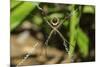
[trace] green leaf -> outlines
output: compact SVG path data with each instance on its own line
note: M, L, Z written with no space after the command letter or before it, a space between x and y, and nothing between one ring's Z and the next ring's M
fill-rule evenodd
M63 24L67 29L69 21L67 19L64 23L63 21Z
M76 46L76 33L77 33L77 28L76 28L78 25L79 24L80 16L81 15L81 10L79 8L77 8L77 11L75 11L75 5L72 5L72 7L73 9L71 10L71 12L73 14L70 19L70 46L69 46L69 55L68 55L69 63L71 61L71 59L74 53L75 47ZM74 11L75 11L75 12ZM74 12L74 13L73 13Z
M91 6L87 5L89 6L84 6L83 11L83 13L94 13L95 11L94 6Z
M89 48L89 39L87 35L79 28L77 30L77 43L79 47L79 50L83 57L87 56L88 54L89 49L88 51Z
M22 1L11 0L10 7L10 9L12 9L16 7L18 5L22 3Z
M33 21L36 25L40 26L41 25L43 21L41 17L41 16L36 15L33 17Z
M30 14L30 13L35 7L38 3L34 3L34 4L31 2L24 2L24 3L19 6L17 6L12 12L11 10L10 22L11 30L15 29L26 17L26 16Z
M61 13L54 13L50 15L50 18L55 18L53 17L61 18L65 16Z

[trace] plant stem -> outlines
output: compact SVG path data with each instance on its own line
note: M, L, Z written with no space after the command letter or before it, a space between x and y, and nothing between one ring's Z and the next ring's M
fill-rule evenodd
M71 16L70 21L70 42L68 56L68 61L66 62L71 62L72 60L72 59L74 52L76 44L76 40L77 28L79 21L80 17L80 13L79 10L77 10L74 15ZM76 10L75 9L75 5L72 5L72 11ZM78 7L78 9L79 9L79 8Z

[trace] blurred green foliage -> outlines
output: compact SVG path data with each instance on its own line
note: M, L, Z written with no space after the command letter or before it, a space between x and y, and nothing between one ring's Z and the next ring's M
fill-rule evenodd
M79 27L81 15L85 13L90 13L94 14L95 12L95 10L93 6L85 5L87 6L82 6L81 9L76 12L74 16L73 14L70 19L66 20L63 24L63 26L67 29L69 25L69 30L70 34L69 37L70 45L73 45L69 47L70 51L69 49L69 57L70 59L73 55L75 50L76 43L79 48L79 51L82 55L84 57L88 56L89 52L89 39L88 35L84 32L80 26ZM13 0L11 0L11 10L10 21L11 31L16 29L22 22L26 17L27 19L27 16L31 14L32 10L34 13L36 6L37 5L40 3L26 2L19 1ZM62 18L64 18L65 13L63 13L63 12L67 12L68 11L69 13L73 12L75 10L75 6L77 5L69 5L69 7L62 7L64 8L59 7L55 7L47 6L47 4L45 5L49 13L53 13L47 16L51 17L48 19L50 19L56 16L62 20ZM38 13L39 14L35 13L37 14L32 16L34 17L31 18L34 24L38 25L36 26L41 26L45 23L44 22L41 15L39 15L40 13L38 12L39 10L37 11ZM46 26L45 31L46 29L48 33L49 30L46 28L49 26ZM61 10L64 11L61 13ZM58 6L57 4L56 6ZM68 10L66 11L64 10Z
M95 10L93 6L85 6L83 9L83 13L95 13Z
M10 5L11 3L10 8L12 9L16 7L17 6L22 3L21 1L11 0L11 1Z
M15 4L19 4L21 2L15 1L13 3L11 3L11 9L14 8L14 6L16 6L16 8L15 9L11 11L11 18L10 18L10 21L11 21L10 24L11 25L11 30L15 29L30 13L35 7L39 3L35 3L34 4L32 2L24 2L17 6ZM12 0L11 2L14 1ZM15 4L12 4L15 3Z
M36 25L41 26L41 25L43 21L41 17L42 16L35 15L32 20L33 20L33 21Z
M89 39L87 35L83 32L81 28L78 28L77 31L77 41L79 48L79 50L83 56L84 57L88 55L89 51Z
M71 16L71 18L70 18L70 44L72 44L70 45L69 56L68 58L71 59L73 55L74 52L75 46L76 45L76 38L78 37L76 36L77 35L77 28L78 28L78 24L80 19L80 15L81 15L80 12L81 9L80 9L77 11L75 12L75 14ZM72 5L72 10L71 10L72 12L75 10L75 5ZM73 45L71 46L71 45ZM73 46L73 47L72 47ZM69 61L70 61L70 60Z

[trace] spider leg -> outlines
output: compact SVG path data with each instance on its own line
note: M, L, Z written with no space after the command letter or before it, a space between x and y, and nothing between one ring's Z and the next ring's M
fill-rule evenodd
M37 8L43 12L44 13L44 17L43 18L46 23L51 27L53 28L53 27L49 22L47 19L48 19L47 15L46 15L44 10L38 5L37 4Z
M65 23L66 18L64 18L60 24L59 22L59 25L55 28L59 28L63 23L64 21Z
M69 50L68 49L67 43L64 41L63 40L63 44L67 53L68 53Z
M75 15L76 11L78 11L78 9L77 9L72 12L71 13L71 14L63 19L61 23L58 23L60 24L56 27L59 28L63 23L64 22L72 16ZM79 7L79 9L80 9L80 8Z
M43 9L38 5L36 5L39 10L43 11Z
M45 42L46 46L48 43L48 42L52 35L55 30L52 30L49 35L46 41Z
M42 18L46 21L44 22L48 22L47 23L52 29L53 27L49 22L46 17Z
M45 48L45 52L47 58L47 49L46 49L48 45L48 42L52 35L55 30L52 30L49 35L47 39L44 44L45 44L44 46Z
M69 43L61 33L56 29L55 30L60 36L63 40L64 41L73 47L75 47L73 45ZM65 45L64 45L66 49L67 49Z

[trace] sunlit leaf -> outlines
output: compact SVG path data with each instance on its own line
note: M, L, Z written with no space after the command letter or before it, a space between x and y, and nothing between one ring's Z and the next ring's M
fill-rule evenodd
M11 0L10 7L10 9L12 9L16 7L18 5L22 3L22 1Z
M34 3L34 4L31 2L25 2L19 6L12 11L11 10L11 15L10 20L11 30L12 30L18 26L22 21L22 20L26 18L27 14L28 16L30 12L34 9L37 4L38 3Z
M92 6L84 6L83 11L83 13L94 13L95 11L94 7Z
M69 53L68 59L70 59L71 59L74 53L74 51L76 44L76 35L77 31L76 33L77 29L76 27L78 26L78 25L80 18L81 13L80 15L81 11L82 10L77 10L79 9L78 7L76 12L75 9L75 5L72 5L73 8L71 12L73 14L70 19L70 40ZM74 10L74 14L73 12ZM72 60L68 60L70 61ZM73 47L72 48L72 46L73 46Z
M67 28L69 22L68 21L64 21L66 22L63 22L63 25Z
M89 43L89 39L85 33L79 28L77 30L77 43L79 47L79 50L84 58L86 56L88 55Z

